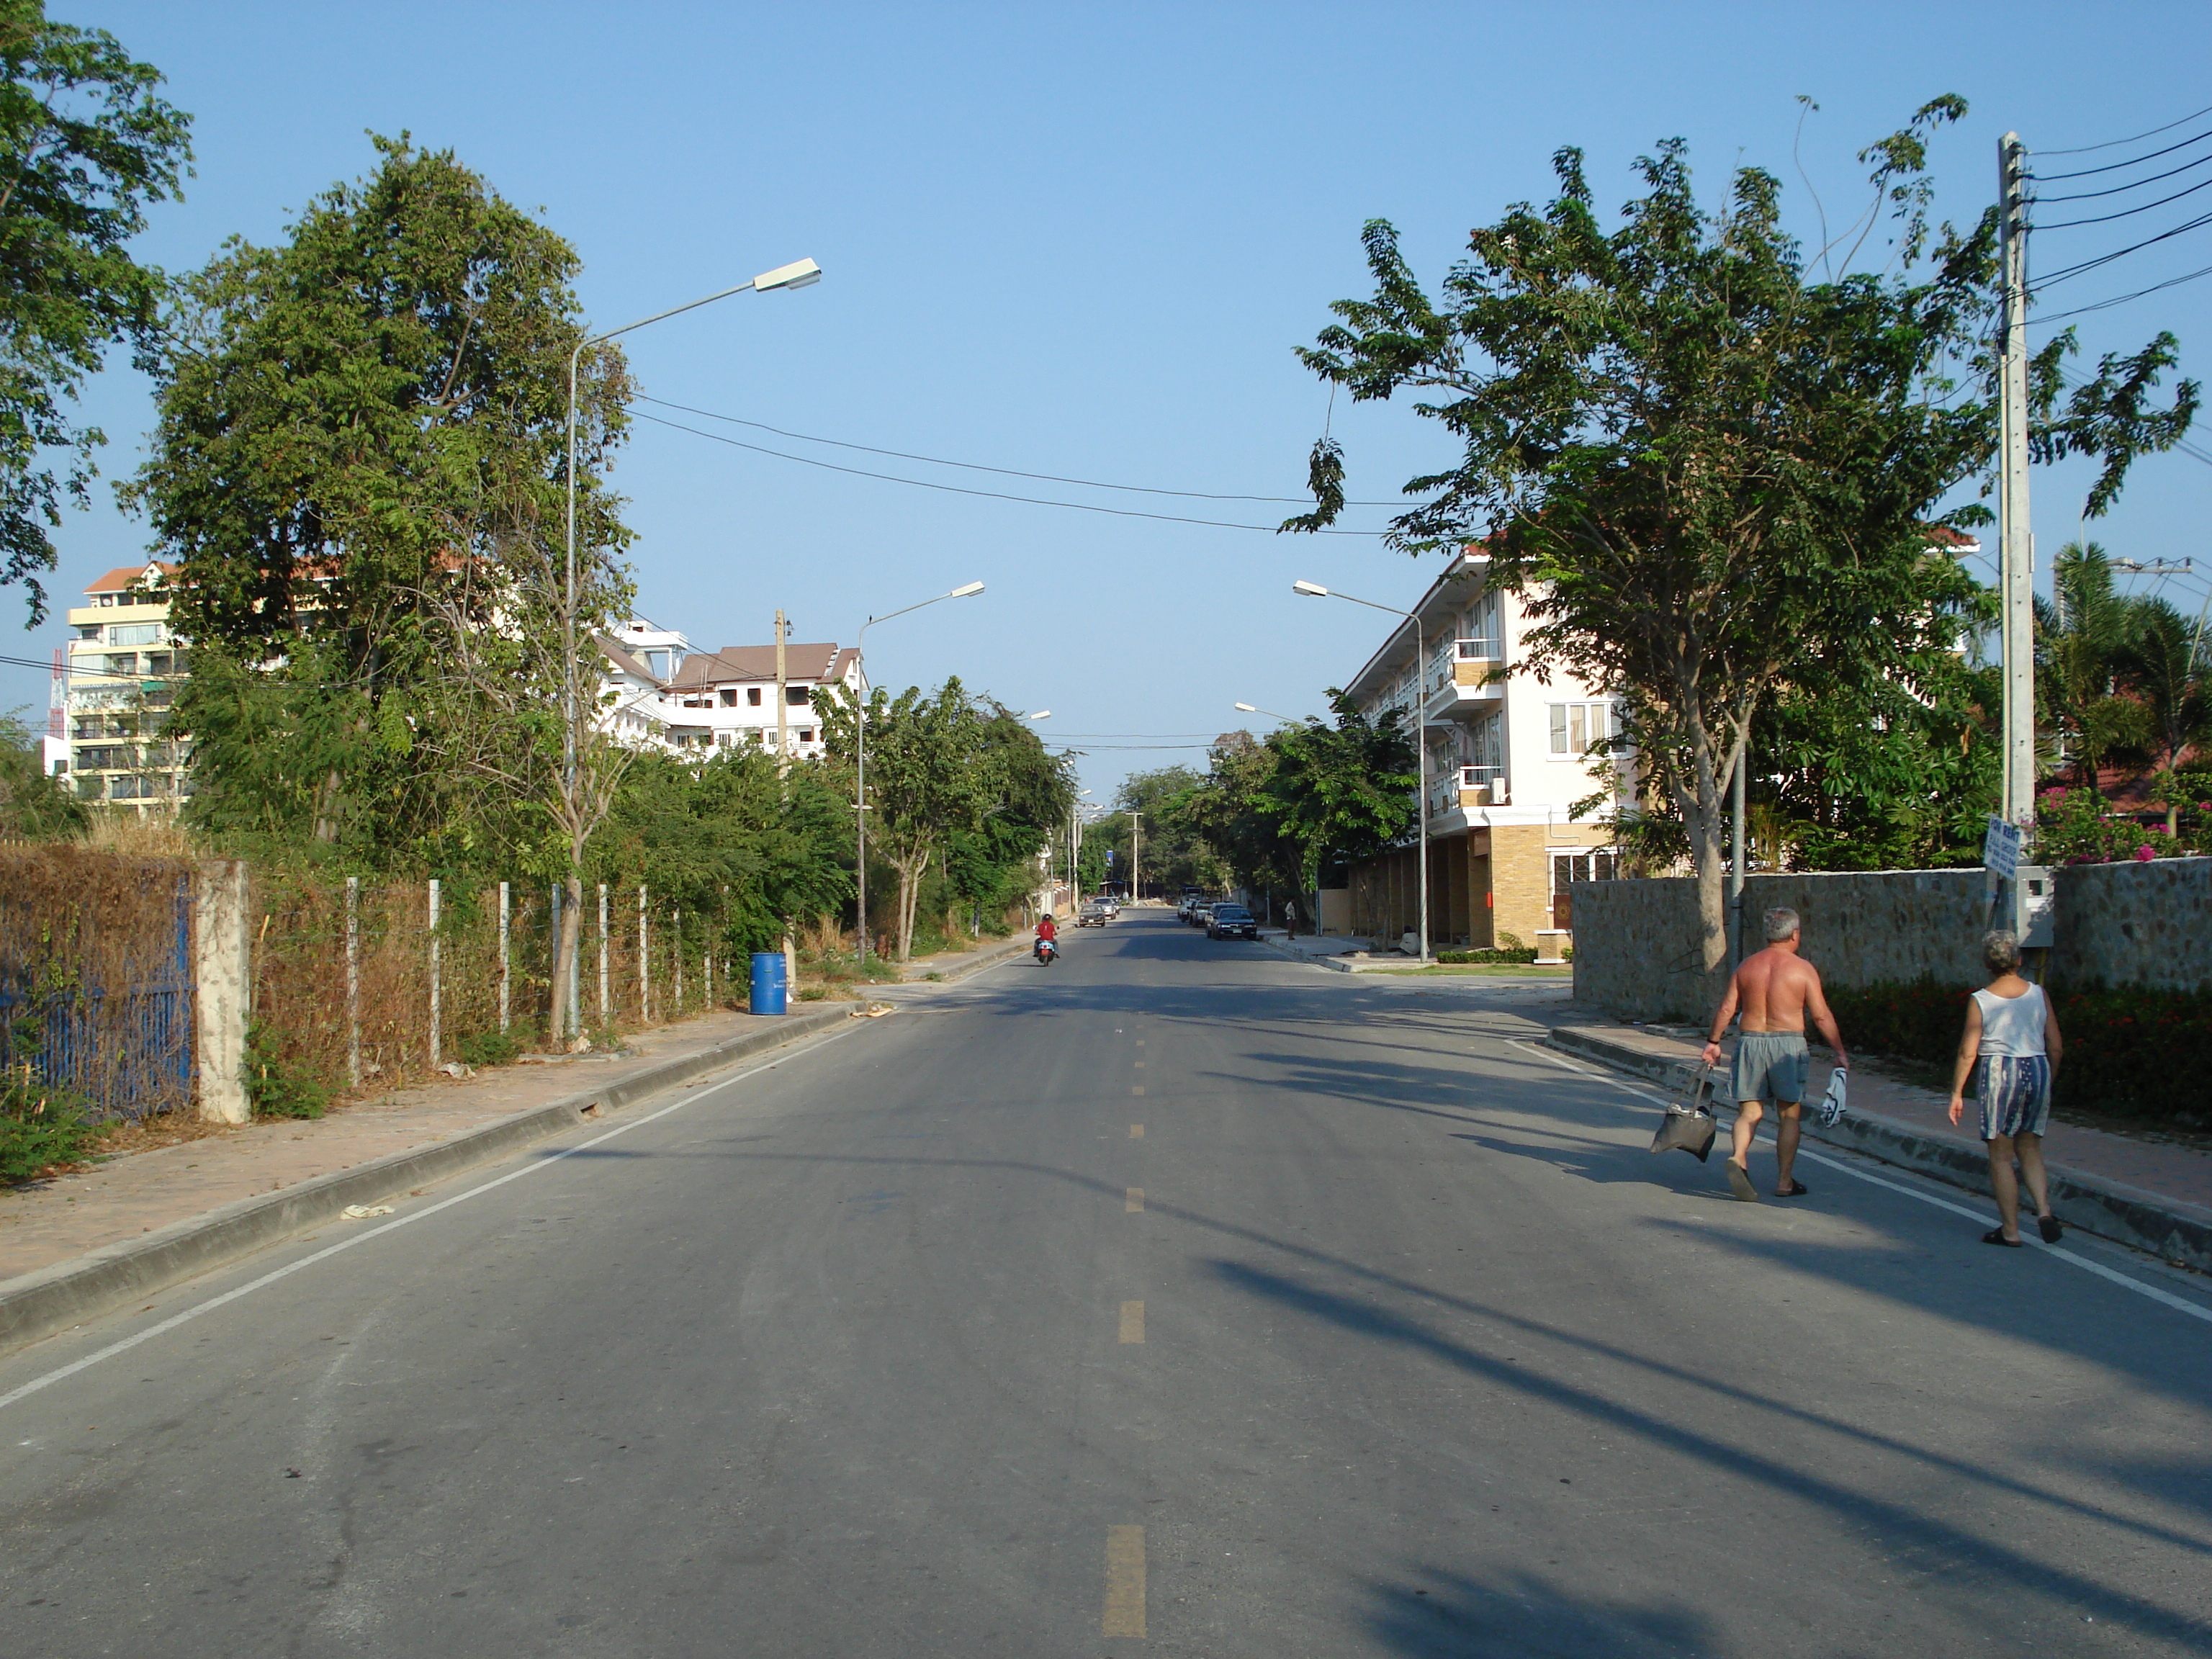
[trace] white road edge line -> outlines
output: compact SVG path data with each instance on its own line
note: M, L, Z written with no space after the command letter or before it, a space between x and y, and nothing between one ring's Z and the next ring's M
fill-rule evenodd
M567 1158L663 1119L721 1091L819 1048L865 1026L852 1025L830 1033L800 1050L744 1071L642 1117L615 1126L602 1133L448 1198L336 1243L213 1297L0 1395L0 1409L273 1284L297 1272L557 1164Z
M2212 1309L2142 1282L2076 1253L2023 1235L2023 1242L2062 1261L2203 1322L2212 1324ZM1989 1220L1990 1215L1869 1173L1802 1146L1798 1157L1862 1181L1978 1222ZM1666 1104L1664 1097L1624 1082L1606 1073L1577 1064L1551 1050L1516 1039L1506 1038L1505 1042L1559 1065L1579 1075L1595 1079L1654 1103Z

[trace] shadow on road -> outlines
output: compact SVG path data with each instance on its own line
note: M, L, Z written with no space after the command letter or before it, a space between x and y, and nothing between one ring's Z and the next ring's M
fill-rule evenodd
M1594 1600L1524 1572L1487 1583L1462 1573L1431 1567L1416 1573L1417 1583L1370 1586L1374 1605L1363 1620L1370 1636L1387 1651L1426 1659L1704 1659L1729 1650L1711 1622L1683 1602L1643 1606Z
M1919 1555L1978 1571L2014 1594L2051 1603L2078 1618L2085 1608L2098 1619L2123 1621L2138 1633L2183 1644L2203 1643L2212 1630L2191 1613L2163 1606L2106 1584L2063 1558L2030 1555L1995 1538L1977 1535L1898 1502L1849 1488L1810 1458L1793 1464L1705 1433L1679 1401L1662 1413L1605 1397L1586 1387L1486 1355L1402 1313L1226 1259L1211 1264L1223 1283L1251 1297L1369 1340L1413 1350L1505 1392L1521 1395L1703 1463L1717 1472L1765 1486L1826 1510L1899 1555ZM2095 1519L2203 1556L2212 1555L2207 1541L2094 1510ZM2080 1513L2083 1507L2051 1492L2021 1493ZM1962 1467L1996 1485L2021 1491L2016 1483ZM1486 1652L1486 1649L1441 1649L1428 1651ZM1894 1449L1912 1456L1918 1449L1899 1445Z

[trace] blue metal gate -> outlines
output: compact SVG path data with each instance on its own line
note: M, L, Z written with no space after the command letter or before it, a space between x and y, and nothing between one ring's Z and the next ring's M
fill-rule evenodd
M27 1060L42 1081L74 1091L92 1102L95 1116L137 1116L190 1103L192 1088L195 1015L189 882L178 878L167 923L158 933L134 942L119 971L108 971L120 984L101 983L101 974L17 940L0 948L0 1055L17 1066ZM24 1054L16 1027L28 1014L35 1022L35 1052ZM97 928L97 917L85 919L85 926Z

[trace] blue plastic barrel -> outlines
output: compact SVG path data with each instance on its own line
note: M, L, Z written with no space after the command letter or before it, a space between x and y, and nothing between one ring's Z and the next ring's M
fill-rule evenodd
M786 1012L787 988L785 956L780 951L752 953L750 989L750 1012L763 1015L781 1015Z

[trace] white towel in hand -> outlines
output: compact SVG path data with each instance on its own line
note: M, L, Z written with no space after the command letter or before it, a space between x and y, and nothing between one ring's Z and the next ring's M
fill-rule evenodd
M1826 1091L1819 1109L1820 1121L1825 1126L1833 1127L1847 1112L1846 1091L1846 1073L1844 1068L1837 1067L1832 1070Z

